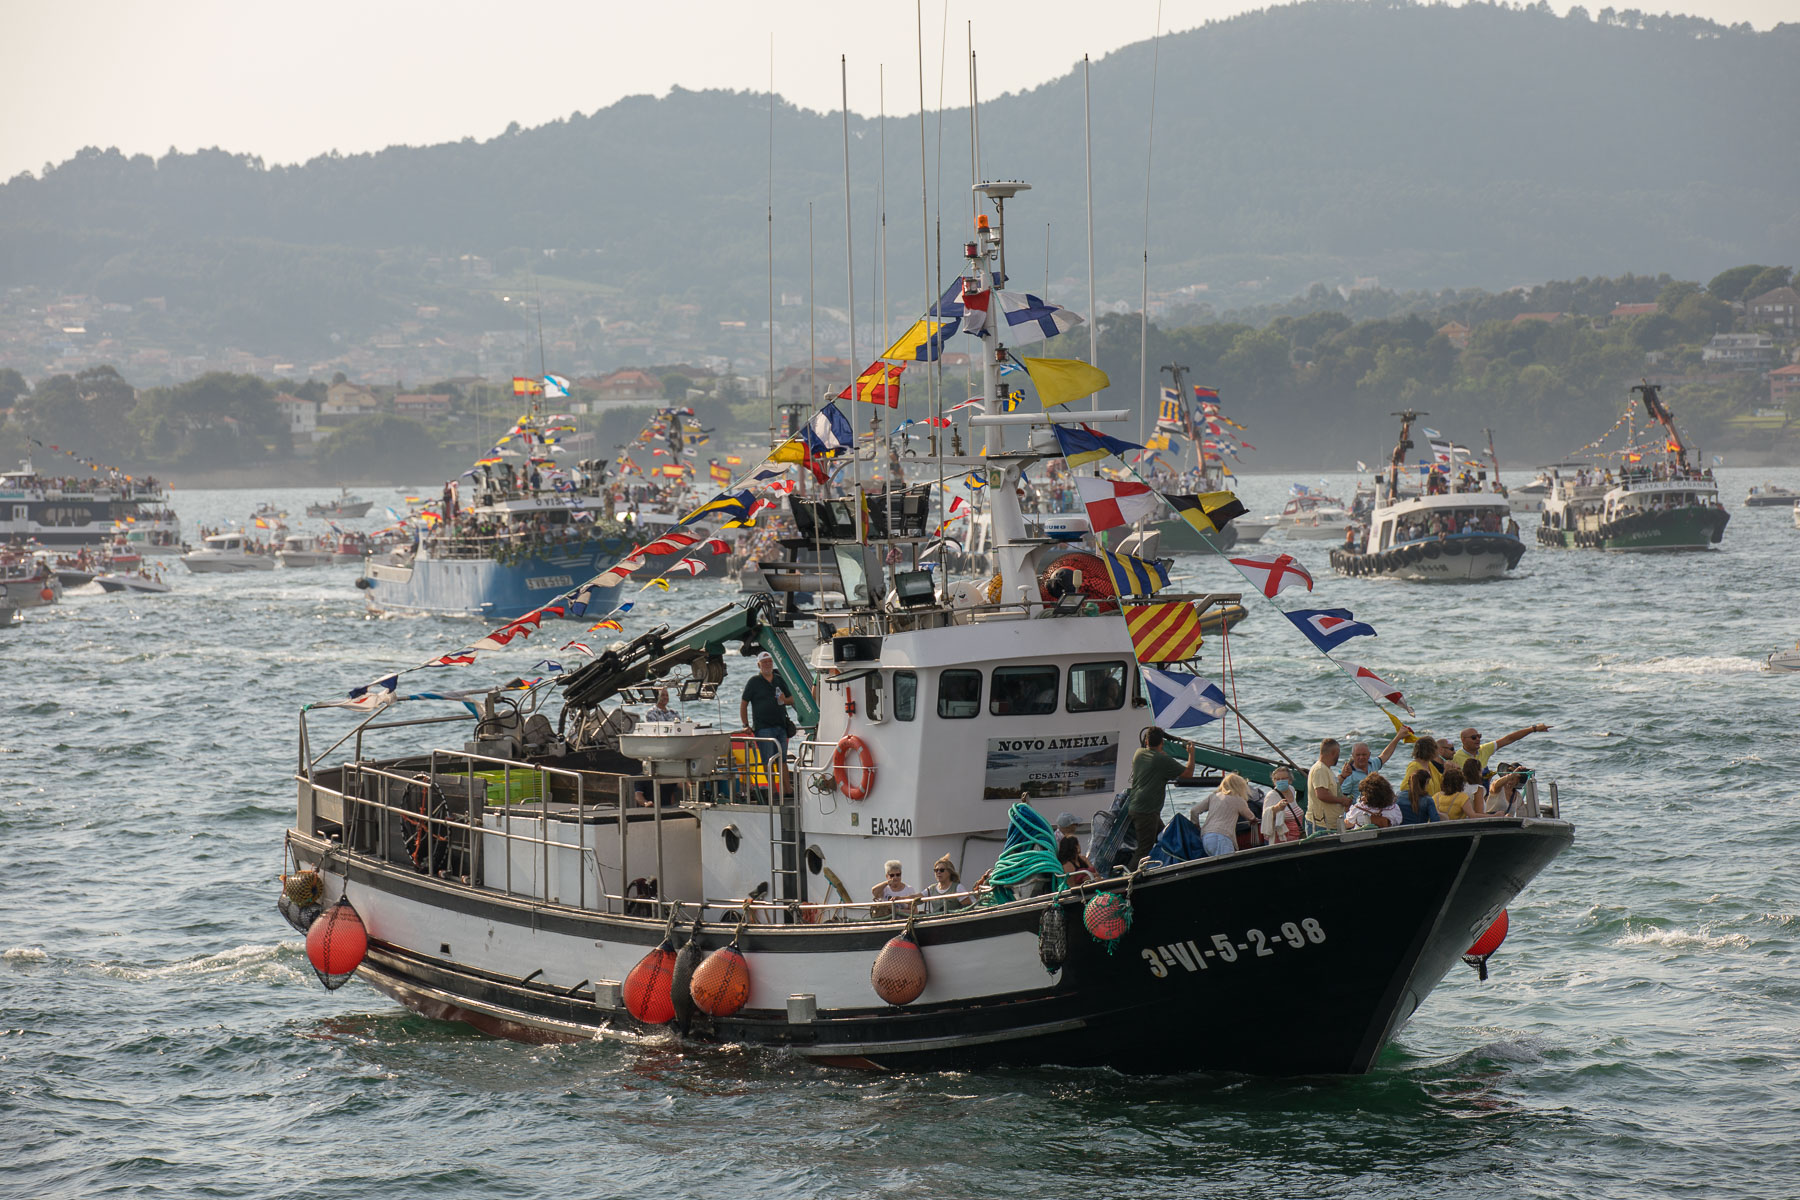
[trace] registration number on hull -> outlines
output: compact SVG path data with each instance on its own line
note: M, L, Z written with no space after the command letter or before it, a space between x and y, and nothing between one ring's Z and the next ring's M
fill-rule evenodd
M527 588L534 590L553 588L567 588L572 586L572 578L568 573L543 576L527 577L525 581Z
M1278 950L1300 950L1326 941L1326 933L1316 918L1308 917L1296 922L1284 922L1273 936L1259 929L1248 929L1240 942L1224 932L1211 935L1210 944L1203 948L1194 939L1143 949L1141 955L1153 977L1159 979L1168 978L1176 966L1189 973L1207 970L1215 963L1234 963L1244 959L1273 957Z

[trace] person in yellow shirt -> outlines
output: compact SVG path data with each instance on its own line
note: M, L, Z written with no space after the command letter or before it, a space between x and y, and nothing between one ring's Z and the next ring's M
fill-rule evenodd
M1537 723L1486 742L1481 741L1479 733L1474 727L1464 728L1460 734L1460 747L1454 755L1456 765L1460 766L1470 759L1475 759L1485 769L1491 757L1499 749L1508 746L1533 733L1549 732L1550 726L1543 723Z
M1341 831L1345 812L1350 800L1339 791L1337 774L1334 769L1340 756L1340 744L1335 738L1322 740L1319 758L1308 771L1307 790L1306 833Z
M1437 761L1437 742L1429 735L1420 735L1413 747L1413 757L1407 764L1402 779L1402 789L1411 797L1426 798L1434 795L1441 787L1441 771Z
M1433 797L1438 810L1445 820L1455 820L1484 815L1483 803L1486 789L1476 788L1472 793L1466 790L1466 782L1461 769L1452 765L1442 773L1441 790Z

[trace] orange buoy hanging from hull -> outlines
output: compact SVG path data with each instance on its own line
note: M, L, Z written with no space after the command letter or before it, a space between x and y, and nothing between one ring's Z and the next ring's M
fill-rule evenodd
M677 954L666 938L663 943L646 955L628 974L623 987L623 998L629 1014L640 1022L655 1025L666 1024L676 1016L671 986Z
M1499 915L1462 956L1465 963L1476 969L1480 981L1487 980L1487 961L1500 947L1506 938L1509 928L1509 918L1506 910L1502 909Z
M366 955L368 944L366 927L346 897L341 899L311 924L307 932L306 945L308 959L326 990L335 990L349 980Z
M888 941L878 955L871 968L871 982L873 989L882 1000L895 1006L909 1004L922 993L929 978L921 950L913 936L913 924L910 920L905 931Z
M712 1017L727 1017L739 1011L749 999L750 977L747 961L735 942L711 952L695 971L690 984L690 993L697 1007Z
M1126 899L1114 891L1095 895L1084 908L1083 922L1092 937L1105 944L1110 952L1119 940L1129 930L1131 922L1131 908Z

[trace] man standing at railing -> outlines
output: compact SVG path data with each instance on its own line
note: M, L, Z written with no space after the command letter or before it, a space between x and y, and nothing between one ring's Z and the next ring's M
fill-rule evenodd
M770 653L765 651L756 656L757 673L747 681L740 700L740 725L751 731L762 744L760 748L768 757L771 741L778 747L779 761L785 762L789 735L785 707L793 701L775 680L774 661Z

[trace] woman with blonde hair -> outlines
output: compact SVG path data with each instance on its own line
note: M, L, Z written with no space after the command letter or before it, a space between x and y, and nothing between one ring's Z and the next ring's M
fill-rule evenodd
M1228 855L1237 850L1237 828L1239 819L1255 823L1257 819L1249 804L1250 793L1248 781L1238 774L1232 773L1226 775L1215 792L1203 799L1190 810L1189 819L1201 828L1203 846L1208 857Z
M950 857L947 853L934 862L932 869L935 881L924 889L923 895L927 898L925 912L943 912L967 906L973 902L973 897L961 887L959 873Z

